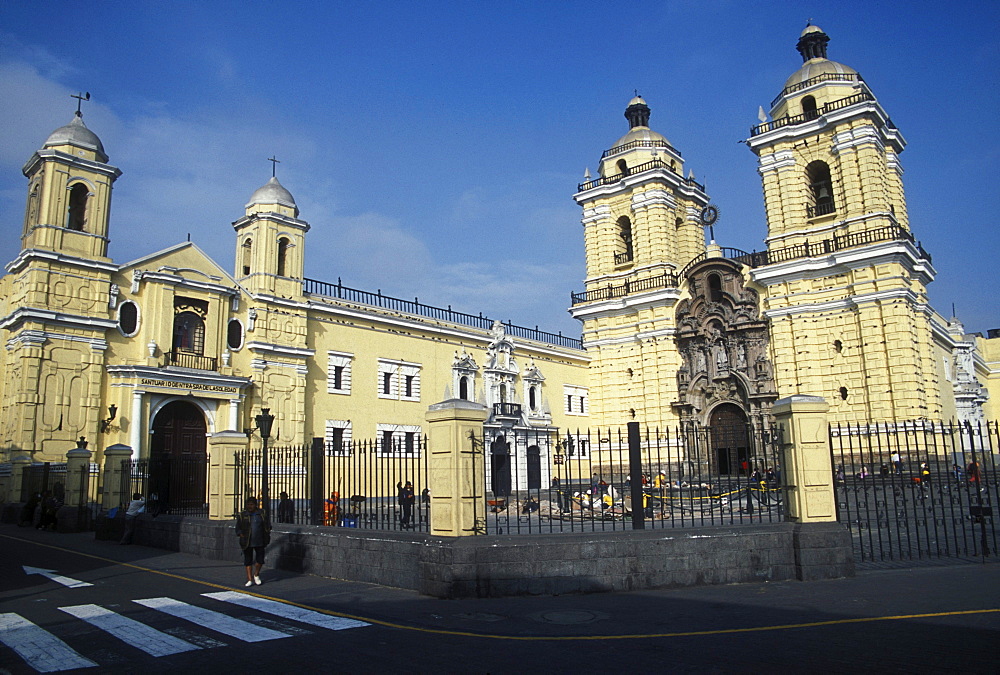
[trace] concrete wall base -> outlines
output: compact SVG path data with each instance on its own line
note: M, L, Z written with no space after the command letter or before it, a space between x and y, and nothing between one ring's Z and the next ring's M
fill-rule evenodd
M414 590L426 595L445 598L553 595L785 580L808 580L854 576L854 563L849 533L838 523L784 524L688 529L631 531L618 533L442 538L419 533L378 532L315 526L275 525L266 565L290 571ZM231 560L236 566L243 559L233 523L164 515L154 518L145 514L136 527L134 543L188 553L215 560ZM98 538L113 539L122 535L115 523L98 523Z

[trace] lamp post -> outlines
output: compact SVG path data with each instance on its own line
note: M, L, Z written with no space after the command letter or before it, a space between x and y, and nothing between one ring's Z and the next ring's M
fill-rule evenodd
M266 518L269 518L269 508L270 504L269 489L268 446L268 442L275 417L270 414L270 408L262 408L261 413L255 417L256 424L262 438L262 461L261 465L262 473L262 507Z

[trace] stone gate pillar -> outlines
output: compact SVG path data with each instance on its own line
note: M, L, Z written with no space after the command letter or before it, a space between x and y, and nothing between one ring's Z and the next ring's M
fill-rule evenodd
M483 473L483 424L488 416L486 406L462 399L451 399L430 406L425 418L429 424L427 449L429 472L428 480L431 493L430 534L438 536L456 537L474 534L476 507L483 508L485 477Z
M836 513L832 465L828 441L827 413L829 406L821 396L794 395L775 402L771 411L783 431L782 460L782 480L786 490L785 501L788 520L800 523L836 521Z
M237 486L235 455L237 451L245 450L247 446L247 435L241 432L229 430L215 433L209 439L209 457L208 488L209 520L230 520L238 509L236 498L238 493Z
M25 469L32 465L32 458L27 455L19 455L11 458L12 472L11 490L9 499L13 502L17 502L21 501L21 494L24 488L23 482Z
M128 479L122 467L123 460L130 459L133 451L130 446L122 444L115 444L106 448L104 452L103 483L101 498L101 511L106 512L113 508L125 506L130 500L131 494L123 495L122 491L125 483Z
M61 532L76 532L88 526L91 506L88 502L90 477L90 461L93 453L86 448L86 443L81 437L80 446L67 452L65 492L63 506L57 511L57 530Z

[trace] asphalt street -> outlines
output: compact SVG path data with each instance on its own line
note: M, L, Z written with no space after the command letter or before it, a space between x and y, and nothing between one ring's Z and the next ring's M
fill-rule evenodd
M377 673L392 670L443 673L577 673L600 669L646 672L806 672L843 666L865 672L997 672L996 644L1000 644L1000 565L988 563L867 571L849 579L814 582L782 582L608 594L494 599L439 600L392 588L266 569L262 585L245 589L241 562L209 561L190 555L94 540L92 533L60 534L2 524L0 538L0 673L75 671L88 673L245 672L267 668L313 672Z

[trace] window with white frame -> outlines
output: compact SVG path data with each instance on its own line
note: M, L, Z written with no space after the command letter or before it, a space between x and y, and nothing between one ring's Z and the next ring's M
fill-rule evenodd
M328 351L328 393L349 395L351 392L351 366L353 359L353 354L332 351Z
M410 457L419 456L422 442L420 426L411 425L377 424L378 446L379 456Z
M379 359L378 364L378 397L395 400L420 401L420 379L421 365L402 361Z
M587 388L570 385L564 385L564 409L567 415L589 415L589 391Z
M326 420L326 430L325 439L327 456L349 456L351 453L352 429L351 421L347 420Z

